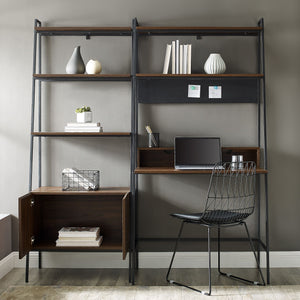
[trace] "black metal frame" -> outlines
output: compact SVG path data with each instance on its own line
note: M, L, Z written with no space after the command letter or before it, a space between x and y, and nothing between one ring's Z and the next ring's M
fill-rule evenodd
M238 30L227 28L208 29L202 28L185 28L177 27L153 28L149 27L143 28L136 28L138 24L135 18L133 29L133 37L138 38L144 36L195 36L198 38L202 36L252 36L257 37L257 73L262 75L255 78L243 78L239 76L239 80L256 80L256 95L247 101L231 101L236 103L249 102L257 104L257 123L258 127L257 136L257 141L258 147L261 147L263 141L263 152L264 160L263 167L267 171L267 155L266 102L265 79L265 66L264 43L264 20L260 19L256 29L242 28ZM257 187L258 194L257 201L258 210L257 217L257 236L254 240L258 241L256 249L258 262L260 262L260 255L261 247L266 253L266 270L267 284L270 284L270 268L269 245L269 223L268 192L268 174L258 174ZM158 87L167 81L185 80L190 81L191 79L199 81L202 80L209 80L209 77L198 78L200 77L193 78L193 75L187 76L182 75L171 77L151 77L151 75L145 76L134 77L136 90L136 106L140 103L162 103L159 99L147 99L146 101L139 99L139 86L140 82L151 80L157 81ZM262 240L261 235L261 176L264 180L265 222L265 244ZM169 240L169 238L140 238L137 234L137 229L138 224L133 224L136 235L134 238L136 242L135 244L137 248L135 252L138 256L138 241L143 240ZM164 99L163 103L186 103L186 101L181 101L177 99ZM137 62L137 49L134 49L133 60ZM204 104L207 100L195 101ZM243 241L243 238L236 238L235 241ZM218 103L218 101L210 101L210 103ZM137 198L135 201L137 211ZM137 40L134 45L137 46ZM138 116L136 112L136 120ZM138 177L138 173L134 176ZM137 65L135 70L138 70ZM138 268L138 263L135 267ZM262 108L263 113L260 112ZM261 136L263 133L263 139Z
M258 285L265 286L265 281L260 267L260 263L253 244L246 222L242 222L233 225L217 226L218 234L217 242L218 248L218 270L219 274L233 279L239 280L246 283L250 283L254 285ZM252 281L232 274L221 271L221 258L220 254L221 250L220 243L221 242L220 233L221 227L237 226L240 225L244 225L248 238L249 243L252 251L254 255L256 262L262 281L262 283L256 281ZM208 292L203 291L192 287L186 284L175 281L169 278L172 267L177 250L179 242L180 241L183 229L185 223L190 223L186 221L182 221L180 227L177 239L176 240L174 249L169 267L166 275L166 279L168 283L176 285L185 287L205 295L211 295L212 284L211 279L211 243L210 230L213 228L217 227L214 225L198 224L207 227L208 256Z
M36 80L38 80L38 130L41 131L41 81L82 81L86 80L93 81L127 81L131 80L132 85L131 116L131 162L130 179L131 201L131 237L129 259L129 281L133 284L135 283L134 274L138 267L138 244L139 238L137 232L137 218L136 218L138 203L138 174L134 173L137 162L138 130L138 103L142 103L138 100L138 88L141 78L137 77L138 67L138 41L140 37L145 35L168 36L180 35L185 36L195 36L198 38L202 36L258 36L257 48L258 66L258 73L264 76L256 78L257 86L257 94L255 97L257 102L258 146L261 147L261 123L263 123L264 147L264 169L267 169L266 102L265 79L264 38L264 24L263 19L259 20L257 28L241 28L237 29L233 28L196 28L168 27L155 29L147 28L137 28L139 25L136 18L132 20L132 31L120 29L119 31L99 28L95 31L78 29L62 31L52 31L51 27L39 30L41 23L37 18L34 22L33 63L32 92L31 117L31 132L34 132L35 101L36 95ZM132 36L132 54L131 77L101 77L80 78L72 77L68 78L64 77L44 77L34 76L34 74L41 74L41 36L58 36L65 35L85 36L88 40L91 36ZM264 178L266 211L265 215L266 243L262 243L260 230L261 224L261 216L259 208L257 223L258 224L257 235L258 244L257 249L258 260L260 260L260 245L266 251L267 273L267 283L270 283L269 242L268 195L268 185L267 174L263 174ZM30 192L32 189L33 157L34 137L31 133L30 142L29 187ZM42 149L41 136L38 136L38 183L41 187L41 155ZM29 253L26 257L26 282L28 281ZM39 252L39 268L42 266L41 252ZM257 183L258 189L258 195L260 194L260 179ZM260 199L258 196L258 206L260 207ZM201 80L198 76L195 80ZM36 72L37 67L38 62L38 72ZM263 110L261 115L261 105ZM186 78L187 81L192 78ZM243 80L249 80L245 77ZM166 79L162 77L161 80Z
M64 76L57 75L53 76L42 75L41 63L42 55L41 36L84 36L88 39L92 36L132 36L132 32L121 28L118 30L102 29L91 31L90 30L78 29L62 31L63 30L57 31L50 27L44 30L40 30L42 25L41 21L35 18L34 23L33 61L32 92L31 115L30 157L29 160L29 192L32 191L33 163L34 157L33 153L34 145L34 138L38 137L38 186L41 187L42 183L42 165L41 163L42 147L41 137L66 137L60 133L47 135L47 133L43 134L41 131L41 113L42 109L41 82L44 81L123 81L131 81L131 76ZM131 137L131 162L136 161L136 147L135 138L133 129L129 135L105 135L105 137ZM131 247L129 255L129 266L128 270L129 278L129 282L134 282L132 271L132 254L135 248L131 243ZM37 96L38 100L38 112L37 121L38 132L34 132L35 124L36 85L36 81L38 81L38 92ZM25 282L28 282L29 276L29 252L26 256L25 275ZM135 165L131 163L131 168L130 172L131 176L130 189L132 193L135 190L133 177ZM42 250L38 250L38 267L42 269ZM103 135L91 134L90 135L86 135L86 137L103 137ZM134 108L132 108L131 120L135 120L134 112ZM68 135L75 138L76 134L75 134ZM80 138L85 136L78 134ZM130 209L134 209L132 203ZM134 199L134 194L132 199Z
M210 229L214 228L218 228L218 270L219 274L227 277L256 285L265 285L265 281L261 270L260 265L245 219L249 217L254 211L255 206L256 184L256 167L254 162L245 162L240 164L238 168L233 167L232 163L225 163L216 166L212 172L204 210L200 213L196 214L172 214L171 216L178 218L182 220L178 236L166 277L166 280L170 283L186 287L207 295L211 295L211 246ZM191 287L185 284L169 279L170 272L173 264L179 241L182 234L184 223L191 223L207 227L208 233L208 243L209 265L208 269L209 285L209 291L205 292ZM221 271L220 262L220 232L222 227L234 227L232 226L244 225L250 245L251 251L253 252L262 282L253 281Z

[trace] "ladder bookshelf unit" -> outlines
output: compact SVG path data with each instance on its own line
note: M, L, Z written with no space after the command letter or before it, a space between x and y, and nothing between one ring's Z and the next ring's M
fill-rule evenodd
M135 281L135 270L138 269L139 238L137 229L138 179L141 174L205 174L211 172L187 171L178 172L173 166L173 147L147 148L139 148L138 138L139 106L145 104L200 103L215 105L219 103L233 103L239 105L249 103L257 107L257 146L246 149L239 148L258 163L262 162L258 169L258 201L260 207L260 194L264 193L265 221L261 223L260 212L257 221L257 249L259 256L262 248L266 253L267 284L270 282L269 243L267 159L266 102L264 44L264 23L262 18L255 27L162 27L140 26L137 19L132 19L132 27L43 27L40 21L35 20L34 37L31 118L30 161L29 178L29 193L19 198L20 236L20 257L26 256L26 273L25 280L28 282L29 254L31 250L39 251L39 267L41 267L41 251L65 251L60 247L55 247L54 240L57 229L64 224L63 218L57 218L52 225L47 221L43 223L39 216L41 212L47 220L47 205L53 206L58 214L68 209L70 194L78 204L72 208L72 215L67 219L70 225L78 213L77 207L86 211L87 219L81 220L84 225L99 226L102 222L94 214L104 209L108 214L115 217L102 219L108 226L107 241L98 249L84 248L73 248L72 251L121 251L124 258L129 251L129 280L133 285ZM41 177L41 141L45 138L58 138L78 137L109 138L113 137L130 138L130 188L112 188L95 192L64 192L56 187L43 187ZM131 82L131 132L74 133L41 131L41 82L58 82L60 81L90 82L95 81L112 81ZM219 74L215 75L201 74L178 75L151 73L140 73L138 65L139 41L147 36L191 36L196 37L207 36L216 37L254 37L257 41L257 72L253 73ZM131 59L131 74L101 74L97 75L77 74L42 74L41 69L41 40L42 36L84 36L88 39L92 36L127 36L132 40ZM38 189L32 191L32 179L35 139L38 143ZM201 98L192 99L187 97L187 84L200 84L203 91ZM222 99L209 99L207 92L208 86L222 85ZM94 211L84 206L87 198L92 199ZM228 156L229 151L234 151L235 146L228 149L223 148L223 155ZM262 240L261 226L264 228L265 241ZM264 188L262 192L260 183L264 178ZM114 205L109 205L110 200Z

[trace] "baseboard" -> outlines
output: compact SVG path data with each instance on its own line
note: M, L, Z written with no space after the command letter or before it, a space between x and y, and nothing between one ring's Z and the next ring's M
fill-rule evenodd
M3 277L15 267L14 263L15 259L15 256L17 252L12 252L0 261L0 280Z
M128 268L128 255L126 260L122 260L121 253L106 253L54 252L42 252L42 268ZM238 268L256 268L255 261L251 252L222 252L221 257L223 267ZM174 264L174 268L207 268L207 253L201 252L177 252ZM139 254L139 268L167 268L171 258L171 252L143 252ZM270 252L270 268L284 268L300 267L300 251L289 251L287 252ZM25 258L19 260L18 252L13 252L0 261L0 279L14 268L25 268ZM38 268L38 252L30 252L30 268ZM217 252L212 252L212 267L217 267ZM265 253L262 253L261 260L261 266L266 268L266 262Z

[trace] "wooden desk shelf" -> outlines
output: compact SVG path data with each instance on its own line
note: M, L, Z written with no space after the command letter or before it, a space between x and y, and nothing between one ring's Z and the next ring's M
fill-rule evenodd
M138 148L137 164L137 168L135 170L135 174L211 174L211 170L178 170L174 168L174 148L170 147L164 147L159 148ZM256 147L222 147L222 161L231 161L231 155L243 155L245 161L254 161L257 166L257 174L266 174L268 170L260 169L260 148Z

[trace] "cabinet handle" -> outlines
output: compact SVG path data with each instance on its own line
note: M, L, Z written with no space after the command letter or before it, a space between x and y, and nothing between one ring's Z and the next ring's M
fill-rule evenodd
M33 207L35 202L33 201L35 200L31 199L30 204L31 207Z

